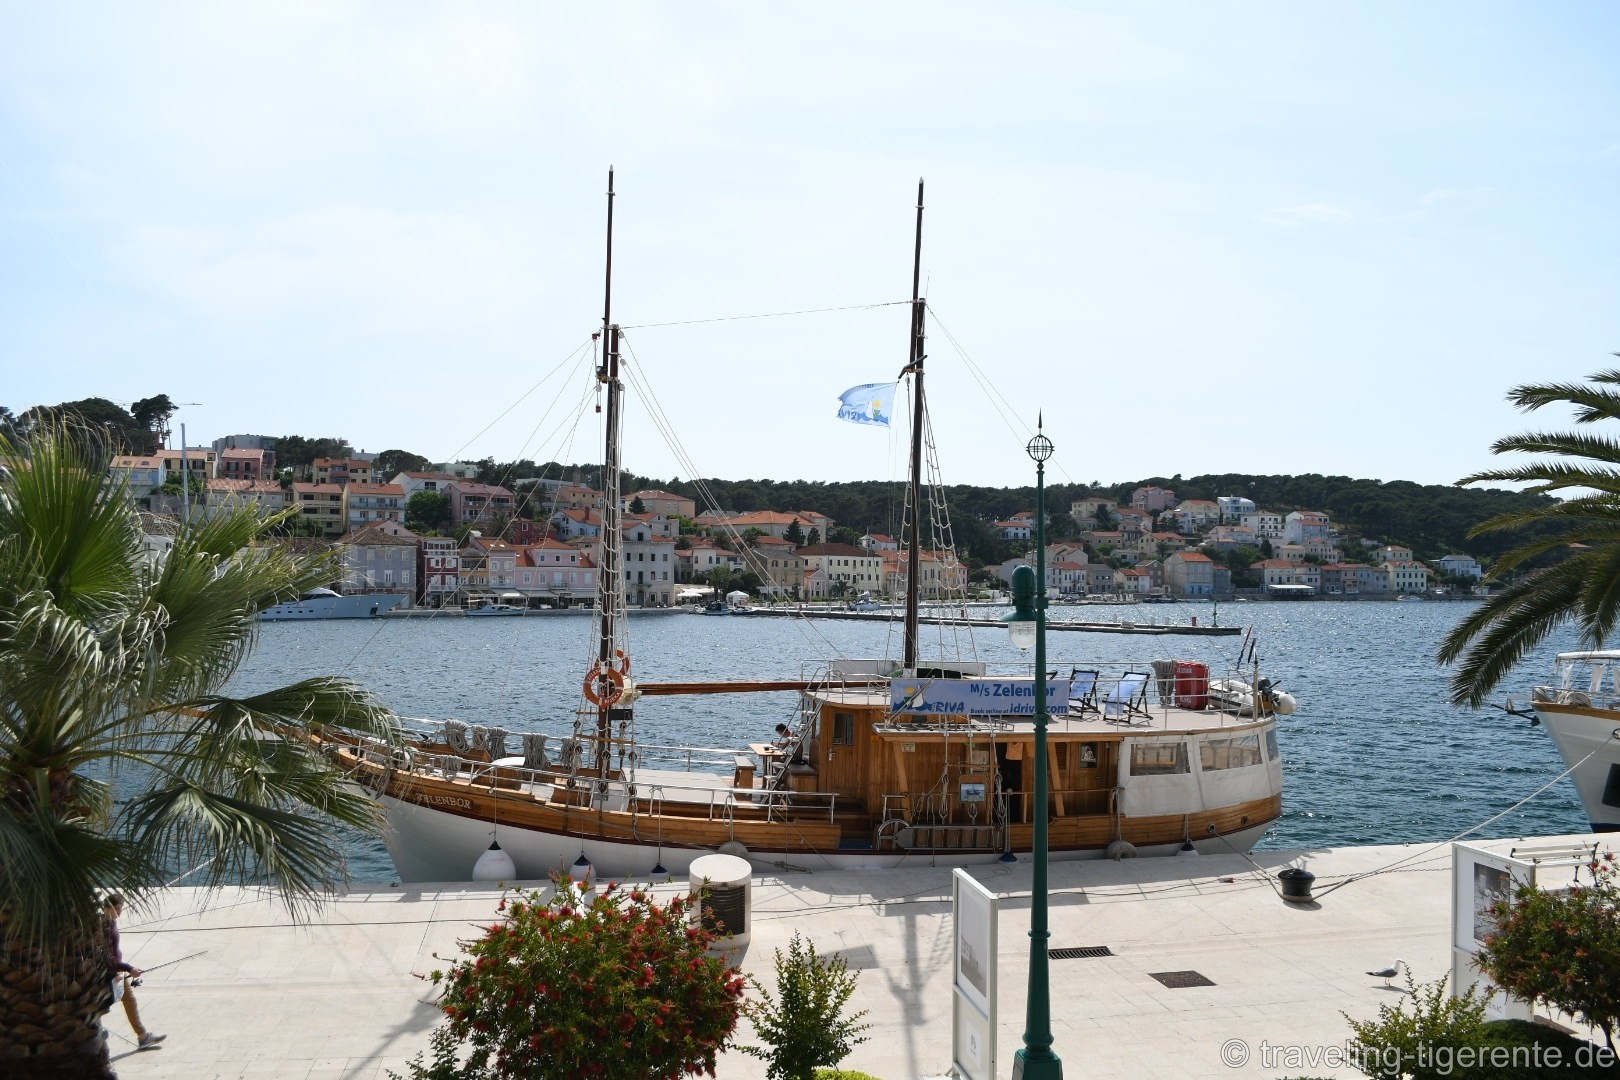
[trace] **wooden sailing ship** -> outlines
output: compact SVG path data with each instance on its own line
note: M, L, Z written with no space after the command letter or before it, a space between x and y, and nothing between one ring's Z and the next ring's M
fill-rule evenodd
M998 674L981 662L923 661L917 654L922 467L924 299L919 295L923 190L920 184L907 367L914 403L903 656L897 660L834 661L804 679L743 683L642 682L625 645L624 575L620 570L620 329L611 319L613 175L609 172L608 275L597 377L606 393L603 538L593 660L584 678L575 725L561 735L447 722L425 729L405 748L338 739L332 747L386 808L389 850L404 881L464 880L476 876L527 879L588 867L613 878L683 872L700 856L724 851L764 868L880 868L916 864L962 865L1027 855L1034 841L1035 680L1030 669ZM1282 811L1275 713L1292 705L1256 672L1219 681L1225 692L1211 696L1208 670L1185 664L1116 672L1076 667L1048 678L1048 845L1053 859L1249 849ZM728 753L652 745L635 736L635 708L642 696L785 691L800 694L796 731L774 743L751 743Z

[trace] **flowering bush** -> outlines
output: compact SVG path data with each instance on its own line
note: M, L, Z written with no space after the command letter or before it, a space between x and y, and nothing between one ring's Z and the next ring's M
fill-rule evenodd
M1520 885L1513 899L1497 904L1498 929L1476 955L1477 964L1499 987L1524 1000L1539 1001L1564 1011L1603 1031L1610 1047L1620 1016L1620 897L1615 855L1611 852L1586 864L1592 879L1589 884L1575 883L1565 892L1550 892L1533 885Z
M467 957L430 977L445 987L440 1005L449 1021L433 1038L434 1064L411 1063L411 1076L419 1080L592 1077L660 1080L715 1070L716 1058L732 1033L740 1011L744 980L739 971L707 953L713 935L687 922L688 898L678 897L661 906L645 890L608 885L591 899L578 885L561 880L549 900L536 891L500 901L505 916L476 941L462 943Z

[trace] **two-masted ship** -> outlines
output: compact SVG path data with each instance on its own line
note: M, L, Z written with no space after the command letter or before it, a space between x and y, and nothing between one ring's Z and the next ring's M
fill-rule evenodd
M983 661L922 660L918 655L918 601L921 501L924 299L919 295L922 205L920 184L907 367L914 404L904 651L899 659L834 661L798 678L767 682L686 683L645 677L626 650L624 576L620 563L620 329L611 319L613 174L609 175L607 291L597 375L606 397L602 549L592 662L583 677L573 723L560 732L514 732L451 720L419 729L406 747L339 740L331 747L383 804L389 825L386 842L402 880L537 879L586 867L612 879L685 873L694 859L718 852L743 857L759 869L889 868L913 865L967 865L1027 855L1036 841L1036 671L996 671ZM1275 715L1293 706L1254 670L1213 680L1203 664L1158 662L1123 671L1073 664L1047 675L1046 845L1053 859L1249 850L1281 813L1282 774ZM636 735L635 711L643 696L797 691L797 720L777 739L720 752L655 744Z

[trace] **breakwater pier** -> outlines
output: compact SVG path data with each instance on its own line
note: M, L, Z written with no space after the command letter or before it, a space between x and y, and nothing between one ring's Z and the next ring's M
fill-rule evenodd
M1121 620L1107 622L1058 620L1048 617L1046 627L1049 632L1069 631L1154 636L1180 635L1185 636L1232 636L1242 633L1242 627L1199 625L1195 615L1185 623L1163 623ZM885 623L903 621L900 610L856 611L780 606L751 608L734 612L734 616L820 619ZM969 616L965 607L947 614L941 609L931 608L918 618L923 625L950 625L980 628L1001 628L1006 625L998 618Z

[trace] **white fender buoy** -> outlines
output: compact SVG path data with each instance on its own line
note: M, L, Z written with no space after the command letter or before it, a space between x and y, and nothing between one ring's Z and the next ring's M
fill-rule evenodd
M1296 711L1297 702L1293 695L1286 692L1278 692L1273 695L1273 708L1276 713L1282 715L1291 715Z
M517 875L515 864L511 857L501 849L497 842L492 841L490 847L479 856L472 870L471 880L481 882L499 882L515 880Z
M1128 841L1121 839L1110 842L1105 852L1107 857L1115 861L1137 857L1137 851L1134 845Z

